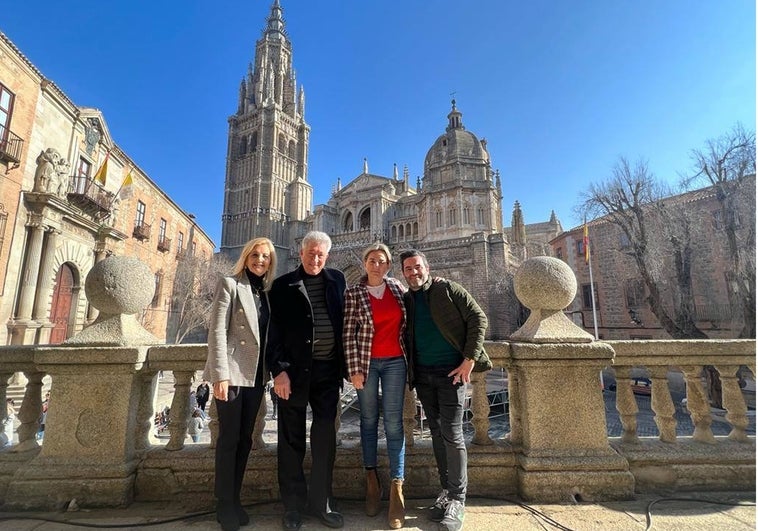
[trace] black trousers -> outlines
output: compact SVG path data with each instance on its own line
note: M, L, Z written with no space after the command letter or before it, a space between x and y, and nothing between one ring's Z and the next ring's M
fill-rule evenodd
M236 502L240 500L241 488L248 459L252 446L252 435L256 419L265 388L262 384L262 377L259 370L254 387L230 386L227 401L216 400L216 404L219 426L219 433L216 445L215 460L215 481L214 492L217 500L227 502Z
M336 432L335 425L341 380L338 361L314 361L312 366L308 392L308 400L312 413L312 420L310 436L312 463L309 485L306 485L303 463L306 449L306 405L294 405L288 400L278 399L278 478L281 497L286 510L303 511L308 505L312 510L325 511L328 507L328 501L332 494L332 478L336 452Z

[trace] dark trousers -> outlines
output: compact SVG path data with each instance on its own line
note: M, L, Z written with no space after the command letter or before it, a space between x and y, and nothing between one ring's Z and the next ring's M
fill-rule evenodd
M263 395L264 389L259 374L255 387L229 386L228 401L216 400L219 428L219 433L216 445L215 458L215 486L214 490L217 500L225 502L238 502L240 498L241 488L248 459L252 444L252 435L257 415Z
M442 488L447 490L450 498L465 501L467 486L467 453L463 432L463 415L466 387L462 384L452 385L452 377L446 376L447 372L431 372L417 367L415 378L416 392L425 412L432 438L433 449Z
M310 436L312 462L309 485L306 485L303 464L306 448L306 405L293 405L290 400L278 399L278 443L277 452L279 489L286 511L294 510L303 511L308 505L312 510L325 511L332 493L332 477L336 451L336 433L335 424L341 379L338 363L334 361L314 361L312 365L307 400L311 407L312 417Z

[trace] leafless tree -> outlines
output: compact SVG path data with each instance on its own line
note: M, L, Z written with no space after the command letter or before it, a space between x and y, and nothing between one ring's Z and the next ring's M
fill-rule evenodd
M730 131L715 139L707 139L704 148L692 150L693 172L683 178L683 185L702 183L714 186L720 207L719 221L722 226L728 252L728 264L727 275L730 299L742 311L743 325L739 338L756 338L756 284L755 237L756 201L755 188L756 154L755 131L746 130L738 123Z
M190 338L194 340L204 340L207 335L208 322L215 289L218 279L222 276L230 272L233 264L226 256L219 254L214 255L209 258L186 254L181 257L172 282L173 287L167 337L167 342L181 343Z
M692 220L684 210L662 202L670 193L651 173L645 161L639 160L633 165L622 156L614 166L610 178L604 182L591 184L588 190L583 193L579 211L592 217L604 217L619 228L625 235L630 244L625 251L633 260L648 292L646 301L663 328L675 339L708 337L697 327L692 289ZM664 264L673 264L674 276L669 275L670 268Z

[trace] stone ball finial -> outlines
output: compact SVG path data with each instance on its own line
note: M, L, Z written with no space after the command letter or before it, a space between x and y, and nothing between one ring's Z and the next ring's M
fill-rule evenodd
M125 314L134 314L145 308L152 300L155 289L155 280L154 275L145 263L134 257L112 256L99 262L90 270L85 282L85 292L90 303L103 313L112 315Z
M577 286L575 275L568 265L558 258L542 256L529 259L524 262L517 271L514 278L514 286L517 297L522 303L531 310L562 310L570 305L576 294Z

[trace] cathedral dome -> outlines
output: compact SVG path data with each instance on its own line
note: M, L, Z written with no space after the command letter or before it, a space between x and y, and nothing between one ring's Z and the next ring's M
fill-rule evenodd
M489 162L489 155L483 141L479 140L475 134L465 130L461 119L463 114L456 109L455 100L452 100L452 109L448 116L449 123L445 133L439 136L427 153L425 160L425 168L448 164L452 162L464 160L471 162Z

